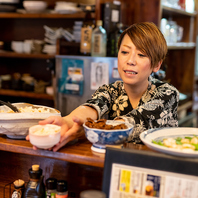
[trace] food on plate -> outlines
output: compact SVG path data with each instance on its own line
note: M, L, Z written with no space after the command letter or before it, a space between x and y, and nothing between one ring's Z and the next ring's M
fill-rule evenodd
M178 137L172 138L166 138L162 140L153 140L152 143L163 146L170 148L179 150L184 151L198 151L198 136L197 136L193 135L195 136Z
M45 135L54 134L60 132L60 126L58 126L50 124L45 124L47 125L37 125L36 127L32 127L32 128L36 129L31 131L32 133L32 134L41 136Z
M114 125L106 124L106 121L108 120L104 119L100 119L96 121L92 120L94 119L88 118L87 117L87 121L85 123L86 126L90 128L103 129L108 130L123 129L127 129L128 127L123 123L116 125Z
M24 107L18 107L19 111L22 113L28 113L32 112L41 113L50 113L50 109L45 109L47 108L41 107L35 108L31 106L28 106ZM0 113L14 113L14 111L10 109L8 111L0 110Z

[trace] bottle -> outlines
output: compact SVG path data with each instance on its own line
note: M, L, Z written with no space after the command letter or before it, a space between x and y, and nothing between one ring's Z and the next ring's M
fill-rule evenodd
M68 198L68 190L67 181L63 180L59 180L58 182L57 180L57 187L56 198Z
M119 55L118 54L118 42L119 38L123 31L123 24L122 23L118 23L117 26L117 30L115 32L115 56Z
M86 191L82 191L80 194L80 198L106 198L106 196L104 192L96 190L84 190Z
M29 174L30 178L27 185L25 189L23 198L27 198L31 197L38 198L45 198L45 187L43 181L42 169L39 168L39 165L32 165L32 168L29 169Z
M123 24L121 23L117 23L116 28L116 30L110 33L110 40L109 38L110 42L110 49L109 56L116 57L117 57L118 53L118 45L117 47L118 41L120 36L123 31Z
M46 181L46 198L55 198L56 197L57 189L56 191L57 185L57 179L53 178L48 178Z
M81 55L90 56L91 54L91 42L92 32L94 25L91 15L91 6L86 6L85 10L86 16L85 14L85 18L83 22L83 25L81 29L81 34L80 51Z
M104 57L106 56L107 40L107 36L106 31L102 26L102 20L97 20L96 24L96 28L93 30L92 35L92 43L91 52L91 56Z

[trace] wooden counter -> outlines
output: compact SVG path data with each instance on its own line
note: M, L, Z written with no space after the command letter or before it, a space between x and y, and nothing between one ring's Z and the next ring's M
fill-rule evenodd
M99 167L103 167L104 165L104 159L105 155L103 154L99 154L95 153L91 150L91 146L92 144L87 140L86 139L82 139L72 144L68 145L67 145L56 152L45 150L33 150L30 142L25 140L15 140L7 138L7 136L1 134L0 139L0 150L3 151L7 151L17 153L32 155L33 156L46 157L54 159L61 160L74 163L87 165Z
M79 193L84 190L91 189L101 190L102 188L103 169L104 165L105 154L94 153L91 149L91 144L87 139L82 139L78 141L73 144L67 145L56 152L45 150L33 150L31 145L29 141L23 140L15 140L7 138L8 137L4 135L0 135L0 154L1 160L0 179L0 197L10 197L10 189L9 185L5 188L5 185L11 183L17 179L22 179L27 182L29 179L28 169L34 164L39 164L43 171L44 179L44 183L47 178L51 177L55 177L59 180L63 179L68 181L69 191L75 194L77 198L79 197ZM133 149L149 150L146 146L140 145L126 144L125 147ZM4 196L4 189L6 194ZM12 187L11 190L12 193Z
M4 135L0 135L0 155L1 159L0 164L1 164L0 175L0 197L10 197L10 187L9 185L5 187L5 185L13 182L18 179L22 179L27 182L29 179L28 169L34 164L39 164L43 171L44 179L44 183L47 178L52 177L56 177L59 181L63 179L68 181L69 191L75 193L75 198L78 198L81 191L88 189L96 189L101 190L103 173L104 159L105 155L92 152L91 147L91 143L85 139L80 140L74 144L67 145L63 148L56 152L45 150L33 150L31 145L29 141L23 140L15 140L7 138L8 137ZM11 193L13 188L11 184Z

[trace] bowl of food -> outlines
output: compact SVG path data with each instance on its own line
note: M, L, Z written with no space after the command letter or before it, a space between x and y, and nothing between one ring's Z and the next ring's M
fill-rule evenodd
M60 130L61 132L61 127L53 124L47 124L45 125L35 125L29 128L29 139L31 144L39 148L44 149L48 149L52 147L57 144L60 140L60 134L61 136Z
M25 136L28 135L28 131L31 126L36 125L37 125L40 120L43 120L51 116L61 116L61 115L60 111L59 111L54 108L49 107L40 105L35 105L27 103L11 103L14 105L19 109L20 113L15 113L8 107L4 105L0 106L0 117L1 115L0 124L0 134L4 134L8 136L7 137L15 139L25 139Z
M132 124L119 121L102 119L95 121L89 118L88 118L86 122L83 125L86 137L93 144L91 148L93 151L100 152L105 152L106 145L119 145L125 143L132 134L134 126Z

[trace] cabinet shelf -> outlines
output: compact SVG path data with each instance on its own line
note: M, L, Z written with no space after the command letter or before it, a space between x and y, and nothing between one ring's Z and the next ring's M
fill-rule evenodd
M5 18L28 18L26 19L37 18L51 19L60 18L82 18L82 20L85 16L85 13L83 12L76 12L78 13L70 14L66 14L50 13L0 13L0 18L4 19ZM92 15L93 19L95 16L95 15L93 12Z
M21 97L32 98L37 99L41 99L54 100L54 97L51 95L43 93L26 92L24 91L18 91L6 89L0 89L0 95L12 96Z
M172 50L177 49L175 50L182 49L194 49L196 45L195 43L191 42L179 42L177 43L176 43L172 45L169 45L168 43L168 49L170 50Z
M7 58L23 58L38 59L51 59L55 58L55 55L43 54L33 54L17 53L9 51L0 50L0 57Z
M181 15L192 16L196 16L197 14L197 12L192 12L194 13L187 12L184 10L171 7L163 5L162 4L163 13L170 15L179 15L177 14Z

